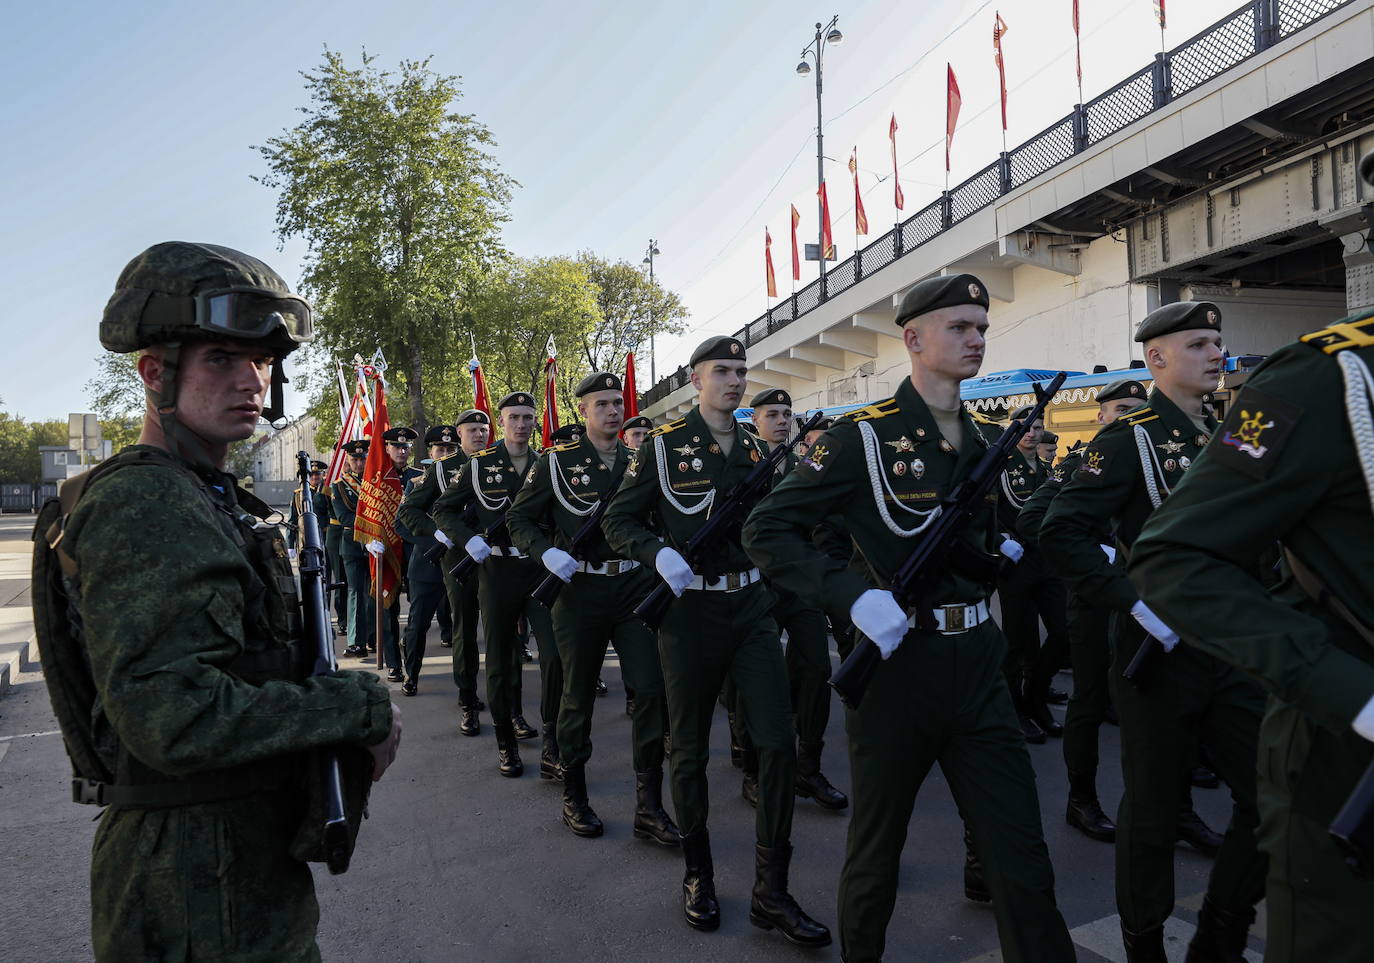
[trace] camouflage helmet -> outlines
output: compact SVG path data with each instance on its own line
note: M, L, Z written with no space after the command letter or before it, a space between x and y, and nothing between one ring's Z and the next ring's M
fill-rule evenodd
M234 249L211 244L172 241L155 244L134 258L122 271L100 322L100 342L110 352L125 353L162 343L229 337L268 341L280 358L314 336L309 305L292 293L284 279L262 261Z

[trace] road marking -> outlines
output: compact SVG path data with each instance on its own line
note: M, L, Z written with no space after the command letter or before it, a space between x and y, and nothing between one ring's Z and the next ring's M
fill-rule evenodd
M61 734L61 730L59 729L4 736L0 736L0 744L19 739L53 735Z

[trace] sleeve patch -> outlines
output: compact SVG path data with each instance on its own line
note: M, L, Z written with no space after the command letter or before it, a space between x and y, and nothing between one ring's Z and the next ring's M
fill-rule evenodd
M1092 486L1100 486L1104 484L1108 465L1108 454L1096 445L1091 445L1086 449L1082 459L1072 475L1073 479L1080 484Z
M814 482L823 479L836 459L841 445L839 440L833 433L825 432L798 462L796 467L791 474L800 476L808 481Z
M1258 481L1266 478L1278 460L1302 413L1301 408L1248 386L1244 386L1210 447L1217 461Z

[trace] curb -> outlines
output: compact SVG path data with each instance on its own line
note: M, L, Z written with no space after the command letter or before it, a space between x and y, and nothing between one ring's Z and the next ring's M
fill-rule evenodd
M3 661L0 661L0 697L4 696L13 685L13 677L17 672L38 671L40 667L36 637L29 637L19 649L3 657Z

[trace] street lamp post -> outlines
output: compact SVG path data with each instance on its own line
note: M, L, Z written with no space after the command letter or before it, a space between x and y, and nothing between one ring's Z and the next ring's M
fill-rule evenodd
M798 75L807 76L812 69L807 57L815 60L815 72L817 123L816 131L817 143L817 174L818 238L817 247L822 293L827 269L826 264L824 238L824 212L819 193L825 179L824 170L822 101L823 73L823 51L827 44L836 45L842 41L843 35L837 28L838 17L836 13L827 25L816 22L814 40L801 51L801 60L795 69Z
M654 348L654 341L652 305L652 289L650 295L649 319L650 333L650 385L656 384L656 374ZM661 253L657 247L656 240L650 238L645 259L641 263L647 265L651 289L654 281L654 258Z

